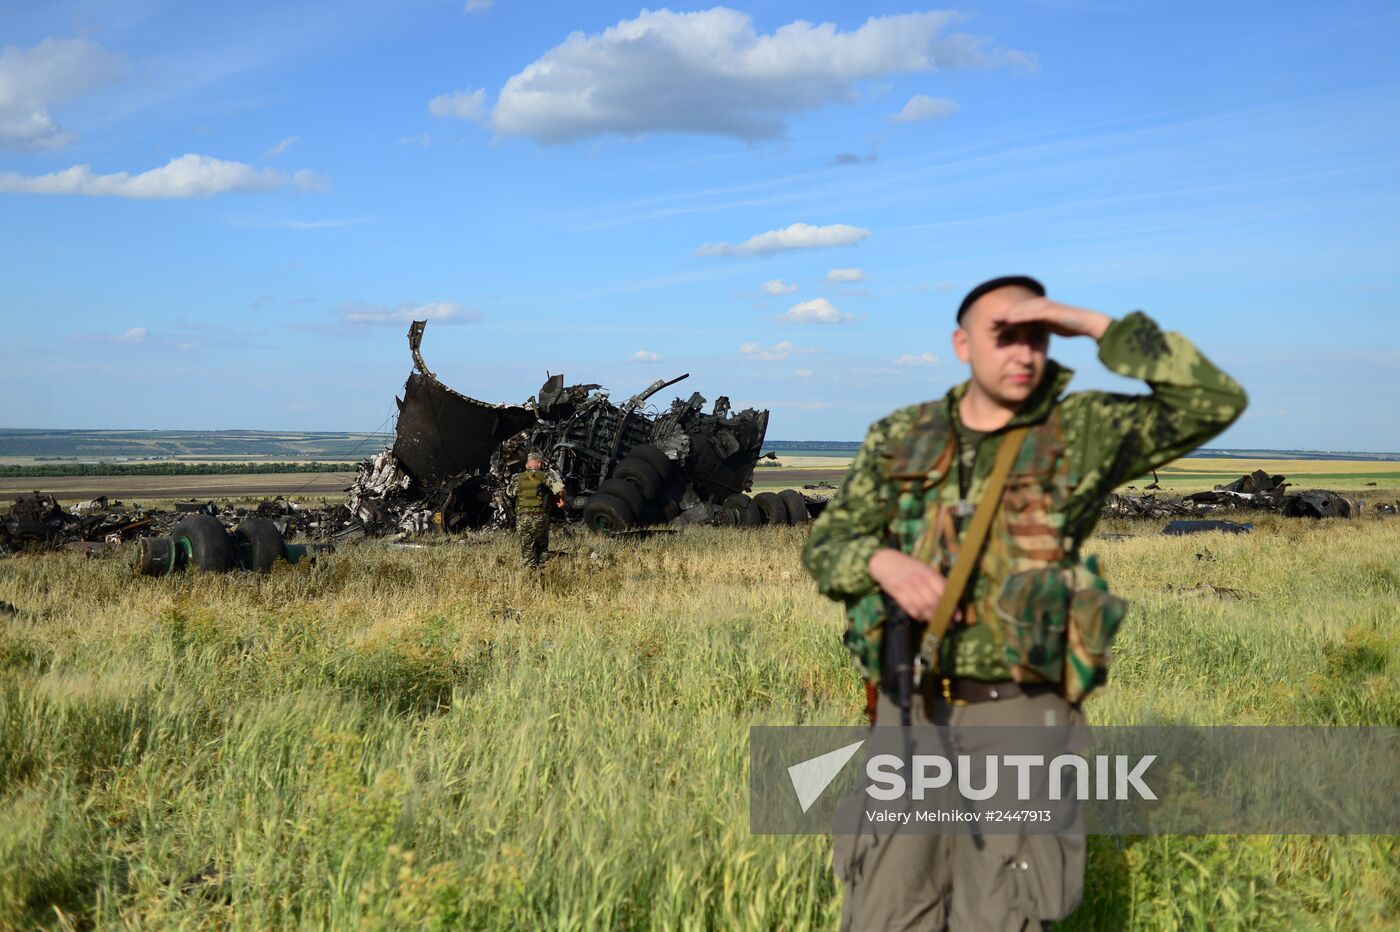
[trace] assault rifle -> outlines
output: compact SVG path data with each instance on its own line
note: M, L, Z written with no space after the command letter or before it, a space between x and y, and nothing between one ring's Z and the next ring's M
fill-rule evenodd
M895 600L885 595L885 615L884 632L881 641L881 684L893 684L892 697L900 711L900 725L906 727L910 726L914 683L915 654L913 642L915 630L915 622Z

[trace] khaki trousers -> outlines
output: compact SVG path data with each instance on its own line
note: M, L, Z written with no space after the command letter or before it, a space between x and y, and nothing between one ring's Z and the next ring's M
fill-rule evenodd
M845 890L841 924L843 930L951 930L955 932L1037 930L1069 915L1082 899L1085 852L1084 836L982 834L883 834L864 831L857 835L836 835L833 839L833 867ZM913 725L1084 725L1083 714L1057 695L1049 693L962 705L949 705L940 698L928 701L916 696L911 716ZM882 692L876 718L882 724L899 722L898 707Z

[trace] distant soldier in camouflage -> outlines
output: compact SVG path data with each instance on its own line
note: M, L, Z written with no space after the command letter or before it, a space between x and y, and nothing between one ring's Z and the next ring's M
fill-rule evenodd
M541 456L531 451L527 456L525 469L512 478L511 491L515 505L516 532L522 558L528 566L540 566L548 559L549 509L550 504L562 509L565 503L563 482L555 470L545 468Z
M1038 281L1019 276L992 280L972 290L960 307L952 346L972 375L940 399L900 408L872 425L840 489L813 525L803 561L823 594L846 605L849 626L844 639L866 672L872 721L899 722L889 683L880 683L880 647L888 599L920 624L932 619L963 534L988 482L1001 438L1016 427L1028 427L979 558L945 636L939 641L914 699L914 725L1083 724L1078 702L1103 681L1111 628L1100 630L1102 643L1086 645L1078 629L1030 659L1019 649L1017 628L1000 617L1049 580L1082 579L1085 591L1107 590L1092 559L1081 561L1080 552L1113 488L1190 451L1228 427L1246 407L1246 393L1179 334L1163 331L1140 310L1120 319L1049 300ZM1036 929L1068 915L1082 899L1084 858L1083 837L1042 835L872 835L836 836L833 865L844 886L843 929ZM1073 373L1047 357L1050 335L1093 337L1101 360L1112 372L1146 381L1152 394L1063 393ZM1104 596L1088 626L1106 624L1110 597ZM916 624L912 644L921 646L921 625Z

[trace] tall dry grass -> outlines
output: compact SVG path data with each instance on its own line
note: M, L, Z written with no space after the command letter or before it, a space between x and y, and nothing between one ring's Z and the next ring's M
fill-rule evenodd
M137 579L118 561L91 561L67 552L0 561L0 597L22 608L0 628L0 924L7 926L400 928L832 928L840 908L825 837L753 837L747 830L747 728L752 724L858 722L863 694L839 640L841 616L800 571L801 528L750 531L702 529L632 541L555 536L562 555L538 578L521 569L509 538L484 533L414 550L365 545L263 578L240 575ZM1138 536L1093 543L1114 586L1134 601L1110 691L1089 707L1096 723L1400 724L1400 520L1267 522L1252 536L1157 537L1154 525L1116 524L1106 529ZM1400 917L1400 852L1394 838L1169 837L1092 840L1086 902L1065 928L1381 928ZM1179 590L1203 583L1240 591L1239 599Z

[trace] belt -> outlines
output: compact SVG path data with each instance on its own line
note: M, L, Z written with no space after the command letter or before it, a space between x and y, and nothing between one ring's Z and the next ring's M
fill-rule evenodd
M961 705L1006 699L1022 696L1036 696L1048 693L1059 693L1057 684L1021 684L1011 680L991 681L925 676L917 689L928 703L941 700L951 705ZM875 724L879 690L873 680L866 679L866 716L871 725Z
M925 689L949 704L964 704L994 701L1024 696L1035 696L1058 691L1058 686L1052 683L1036 684L1021 684L1011 680L997 681L984 681L961 678L939 678L931 677L924 680Z

